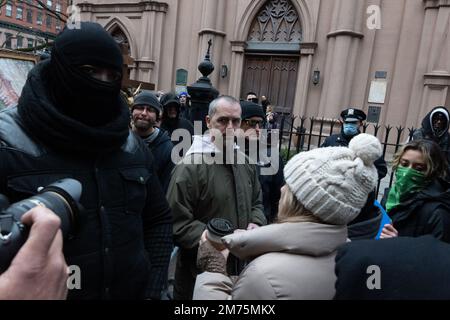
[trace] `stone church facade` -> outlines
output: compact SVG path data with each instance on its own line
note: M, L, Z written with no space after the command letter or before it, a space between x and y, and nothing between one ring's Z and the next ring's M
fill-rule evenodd
M360 108L370 114L370 121L381 124L418 126L423 116L435 105L450 105L450 0L175 0L153 1L125 0L81 0L73 2L80 7L82 20L95 21L101 24L120 41L127 44L132 58L131 77L136 80L154 83L157 90L170 91L193 83L201 76L196 67L204 58L208 45L208 41L212 39L211 59L216 69L210 77L214 86L222 93L244 98L248 90L267 96L280 110L298 115L332 118L338 117L341 110L349 106Z

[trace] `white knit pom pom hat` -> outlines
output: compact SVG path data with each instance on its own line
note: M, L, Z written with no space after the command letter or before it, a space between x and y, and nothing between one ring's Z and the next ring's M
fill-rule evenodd
M308 152L302 152L291 159L284 168L284 173L286 184L306 209L326 223L337 225L346 225L357 217L367 200L369 193L375 189L378 179L377 171L373 163L382 155L382 146L376 137L366 134L359 134L351 140L349 147L332 147L316 149Z

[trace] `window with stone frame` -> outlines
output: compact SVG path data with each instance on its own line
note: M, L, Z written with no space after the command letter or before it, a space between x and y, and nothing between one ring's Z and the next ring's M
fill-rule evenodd
M43 14L42 12L38 12L37 15L37 19L36 21L37 25L42 25L43 23Z
M19 48L23 48L23 37L21 36L17 36L17 43L16 47Z
M34 46L34 39L32 38L27 38L27 44L28 48L33 48Z
M21 7L17 7L16 12L16 19L21 20L23 19L23 8Z
M7 3L5 6L5 15L8 17L12 17L12 14L13 8L11 3Z
M255 20L253 21L247 41L255 43L300 43L302 40L302 30L299 17L297 12L290 0L269 0L262 8L259 12Z
M33 10L31 9L27 9L27 22L29 23L33 23Z
M4 47L8 48L9 49L13 48L12 47L12 39L13 35L9 33L5 33L6 40L5 41Z
M49 15L47 15L46 18L46 26L47 28L51 28L52 26L52 20L53 20L51 16Z

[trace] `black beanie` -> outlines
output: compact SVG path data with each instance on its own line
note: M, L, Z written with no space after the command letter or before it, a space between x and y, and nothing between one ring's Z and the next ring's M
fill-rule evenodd
M143 91L137 95L134 99L134 102L132 106L132 110L133 110L135 106L141 105L145 105L150 106L157 110L159 114L162 110L161 104L158 100L155 94L152 93L148 91Z
M120 109L123 105L120 94L122 76L123 58L119 47L115 40L98 23L82 22L79 29L70 29L66 27L57 37L53 45L48 77L49 85L49 91L56 108L68 116L88 125L98 126L106 124L120 115ZM120 78L110 82L106 82L95 79L78 68L83 65L90 65L113 70L120 74Z
M263 111L262 106L253 102L249 101L242 101L240 102L242 110L242 115L241 117L243 121L252 117L261 117L263 120L265 117L265 115Z

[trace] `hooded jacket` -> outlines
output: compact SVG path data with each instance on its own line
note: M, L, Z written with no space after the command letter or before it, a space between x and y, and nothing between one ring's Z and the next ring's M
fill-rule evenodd
M233 254L241 259L252 260L235 282L229 277L219 273L204 272L197 277L194 293L194 299L199 300L313 300L328 300L333 298L335 294L335 258L338 247L347 241L347 227L312 223L298 222L296 223L288 223L274 224L257 229L224 237L223 241Z
M211 141L209 136L195 136L193 144L182 161L176 166L173 172L167 196L174 215L174 235L176 243L182 248L190 249L196 247L201 236L206 227L206 223L211 219L217 217L228 219L237 228L246 229L249 223L254 223L260 225L266 224L266 220L263 212L261 187L258 180L257 171L254 165L246 164L229 165L225 164L212 164L214 160L212 154L219 156L221 153ZM235 154L239 154L246 159L246 155L236 150Z
M185 118L181 117L181 107L176 94L172 93L167 93L161 97L161 103L163 106L163 112L161 124L161 128L162 128L168 132L170 137L174 131L178 129L183 129L189 131L191 138L194 134L194 128L191 122ZM177 110L177 114L176 118L169 118L168 113L168 105L175 105ZM174 141L174 145L177 145L179 142Z
M214 163L215 158L224 156L211 141L210 136L195 136L193 144L182 161L177 165L173 171L167 195L168 200L173 212L174 220L173 228L174 241L181 249L178 257L175 278L175 298L191 299L196 276L198 272L196 265L197 250L199 241L208 221L213 218L221 218L228 219L235 228L246 229L249 223L260 225L266 224L262 203L262 194L257 171L255 166L247 163L230 165ZM236 273L240 268L239 262L230 262L230 266ZM245 161L246 155L235 149L234 156L241 155Z
M448 162L450 163L450 139L449 130L450 122L448 110L443 107L436 107L426 115L422 122L422 127L414 131L413 140L426 139L430 139L438 143ZM433 127L432 120L432 116L438 112L440 112L445 115L446 121L445 128L440 136L435 131Z
M425 235L432 235L438 239L450 243L450 183L441 179L436 179L423 190L414 194L413 196L392 209L388 214L392 220L394 228L396 228L400 237L417 237ZM385 191L385 196L389 193ZM383 206L385 199L383 199Z

